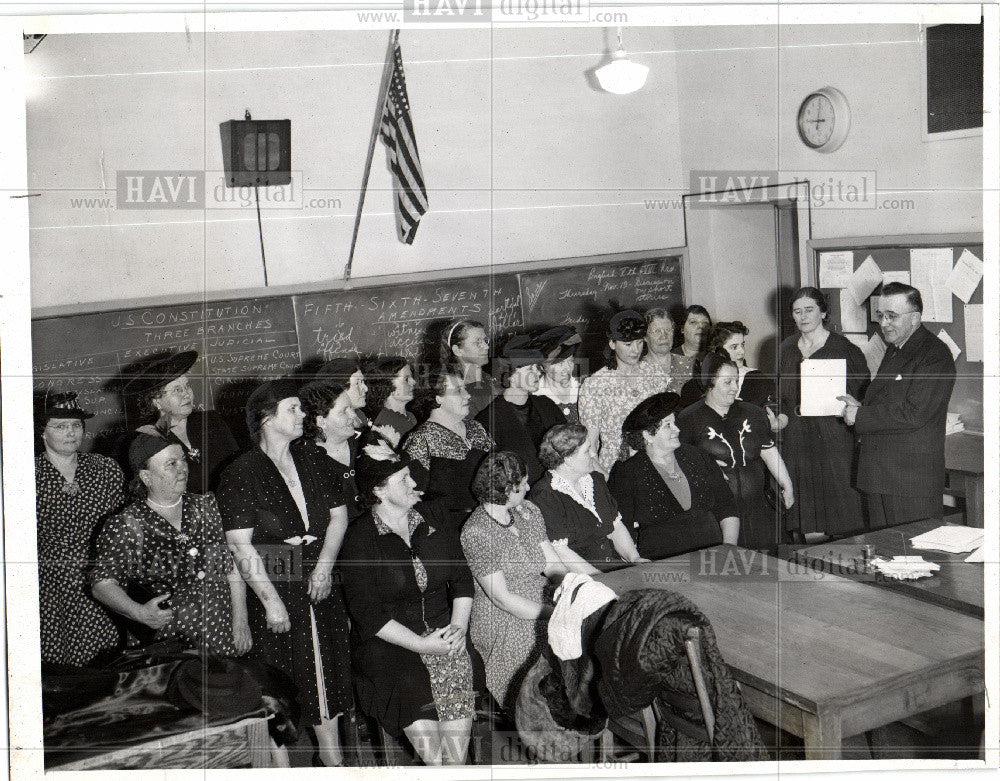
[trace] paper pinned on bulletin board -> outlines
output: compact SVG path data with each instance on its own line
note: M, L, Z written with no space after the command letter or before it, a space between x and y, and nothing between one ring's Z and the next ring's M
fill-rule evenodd
M853 274L849 284L849 288L856 304L863 305L865 301L874 290L882 281L882 271L870 254Z
M819 287L824 288L847 288L853 273L853 251L847 251L825 252L819 253Z
M945 329L941 329L937 335L940 340L948 347L953 357L953 360L957 360L962 351L961 347L959 346Z
M952 272L952 250L948 248L918 248L910 250L911 284L920 291L923 303L923 321L946 323L953 322L952 295L948 282Z
M869 339L866 345L862 347L862 351L866 359L870 373L874 376L886 352L886 345L879 334L873 334Z
M862 333L867 331L868 324L865 306L856 303L850 290L842 289L840 293L840 314L842 331L846 333Z
M909 285L910 283L910 273L907 271L885 271L883 274L883 286L892 282L897 282Z
M964 249L957 261L947 281L949 289L967 305L983 277L984 263L968 249Z
M969 304L964 307L966 359L971 362L983 362L983 343L984 339L983 326L983 304L973 305Z

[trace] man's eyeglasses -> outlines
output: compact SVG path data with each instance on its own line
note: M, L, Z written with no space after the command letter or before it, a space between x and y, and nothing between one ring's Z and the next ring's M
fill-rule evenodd
M909 310L906 312L898 313L890 311L883 312L879 311L875 311L875 318L878 323L884 320L891 324L895 323L897 319L903 315L916 312L918 310Z

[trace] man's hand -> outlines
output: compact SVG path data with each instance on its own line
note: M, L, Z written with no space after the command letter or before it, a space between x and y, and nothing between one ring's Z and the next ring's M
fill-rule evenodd
M842 413L842 417L847 425L854 425L856 420L857 412L861 405L859 401L849 394L838 396L837 400L845 402L845 407Z

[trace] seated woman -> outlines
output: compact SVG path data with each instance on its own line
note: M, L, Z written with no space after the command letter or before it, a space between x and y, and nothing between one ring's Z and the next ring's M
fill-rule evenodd
M373 421L372 426L397 445L417 424L417 419L407 408L407 404L414 399L415 380L411 366L405 358L397 356L379 358L365 365L364 372L368 388L366 403L366 414Z
M494 441L478 421L467 420L469 409L469 394L460 376L446 369L434 369L418 387L413 406L419 417L426 417L425 421L410 432L404 443L405 452L419 464L419 478L426 490L421 510L433 504L443 531L452 536L457 544L461 527L476 505L471 489L472 479L485 454L494 449Z
M368 385L359 359L352 357L339 357L326 362L317 372L313 380L323 382L332 382L341 386L347 391L351 405L359 420L358 430L365 430L372 424L363 411L367 401Z
M530 485L540 478L545 469L537 457L538 448L546 431L553 426L567 421L551 398L531 395L537 390L541 374L539 366L544 360L543 352L531 346L529 337L518 335L508 340L496 362L505 391L475 417L480 422L495 441L497 448L517 453L526 465Z
M218 655L244 654L252 645L247 615L244 584L226 545L220 514L213 494L187 494L188 463L181 444L160 436L137 434L129 447L129 461L134 477L131 487L135 500L105 524L97 539L95 565L89 577L94 597L111 610L154 631L150 640L179 639L192 646Z
M736 499L736 514L740 520L739 545L748 548L775 551L781 537L778 509L770 505L765 496L768 471L780 486L785 509L791 507L794 501L794 492L787 469L772 436L771 425L761 408L738 400L738 369L735 363L710 352L705 358L701 369L702 383L707 390L703 399L682 411L677 419L681 442L699 447L710 455L721 467Z
M539 507L524 499L529 486L523 460L516 453L500 451L488 454L476 474L472 489L480 504L465 523L461 535L462 546L476 584L471 620L470 636L486 665L486 685L493 697L508 713L512 713L525 672L539 655L546 640L545 621L552 610L543 595L548 575L573 571L588 573L598 571L574 555L563 541L550 543Z
M352 707L347 615L334 567L348 522L347 511L337 481L331 480L327 457L309 449L291 448L291 443L302 435L303 418L298 385L289 379L264 382L248 398L245 409L248 431L258 445L242 454L223 471L218 494L228 542L256 598L248 602L248 615L254 634L254 657L287 673L295 684L301 709L299 743L288 747L292 764L309 766L314 760L314 749L318 746L320 759L326 766L342 764L337 723L340 715Z
M673 350L674 354L694 359L692 370L696 375L700 369L701 362L705 355L705 342L712 324L711 317L708 311L704 306L697 304L691 304L685 311L681 331L681 343Z
M352 520L363 512L358 502L358 493L355 481L355 460L360 444L358 428L361 424L354 407L349 389L333 380L314 380L303 387L298 393L305 416L303 422L303 437L292 444L293 451L307 452L314 461L329 468L329 479L336 493L342 497L347 507L348 520Z
M707 453L693 446L681 444L675 418L679 396L666 391L642 401L626 419L622 429L626 442L638 452L626 461L617 463L609 482L609 488L619 507L626 527L633 530L639 553L648 559L661 559L689 551L723 543L737 544L739 525L734 498L719 467Z
M499 383L485 368L489 362L489 342L484 324L475 320L457 319L452 321L442 333L439 348L440 364L446 368L448 372L459 377L470 397L468 418L473 418L503 391Z
M572 552L598 569L604 571L623 566L623 562L632 563L643 561L630 534L623 524L619 510L597 465L593 445L587 435L587 429L579 424L562 424L551 428L543 439L539 454L541 462L548 470L532 488L528 497L541 510L550 540L564 539Z
M581 337L572 326L560 326L548 330L538 335L535 343L545 356L538 388L533 394L549 397L557 406L569 423L580 423L578 403L580 386L580 380L574 376L576 365L575 356L581 342Z
M211 410L196 410L195 394L187 376L198 357L197 351L185 351L168 355L147 365L127 382L122 392L129 402L138 406L140 415L147 421L136 429L143 433L163 436L182 445L189 464L188 489L191 493L202 494L215 489L222 469L238 454L239 447L229 428L219 413Z
M413 509L420 497L409 469L411 462L383 444L368 446L358 460L358 485L369 510L350 526L341 553L345 596L352 621L351 653L360 707L394 737L404 733L426 765L465 763L469 740L481 662L474 666L466 637L473 598L472 578L455 536L447 535Z

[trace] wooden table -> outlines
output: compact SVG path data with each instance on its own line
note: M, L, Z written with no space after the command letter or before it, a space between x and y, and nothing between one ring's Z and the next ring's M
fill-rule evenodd
M830 543L825 543L792 550L788 557L825 571L868 582L906 594L920 600L963 612L981 619L984 617L984 565L980 563L965 563L968 553L956 554L911 548L909 539L942 525L939 521L925 520L868 533ZM886 557L897 555L921 555L926 560L938 563L941 568L933 577L909 581L892 580L876 573L865 573L860 549L867 544L874 546L875 552ZM904 538L907 546L904 554Z
M966 507L966 525L984 528L984 442L983 435L966 432L960 432L945 437L945 467L947 482L946 493L964 498Z
M675 591L691 599L711 620L723 655L741 686L745 700L756 716L804 739L806 759L839 759L842 739L984 691L984 628L981 619L838 576L812 572L806 567L730 546L717 547L597 576L618 593L636 589L658 588Z

